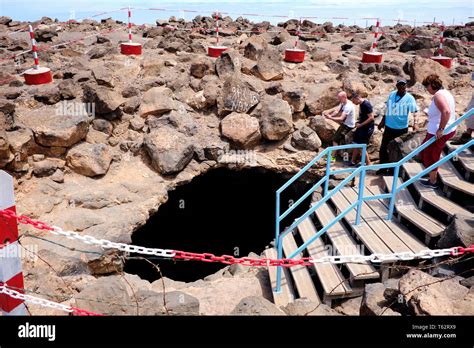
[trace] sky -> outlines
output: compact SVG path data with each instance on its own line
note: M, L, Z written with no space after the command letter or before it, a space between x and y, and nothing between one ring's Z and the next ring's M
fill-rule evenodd
M217 10L225 12L242 13L260 13L261 17L248 17L255 21L267 20L276 23L285 19L272 17L268 17L264 15L283 15L295 18L307 16L314 16L326 18L333 17L350 17L350 19L332 20L335 24L342 23L364 25L366 21L360 18L367 17L382 17L382 24L394 24L394 19L399 19L419 22L424 21L443 21L447 24L459 24L474 20L467 17L474 17L474 0L377 0L226 0L222 1L214 0L186 0L164 1L142 0L77 0L73 1L61 0L0 0L0 15L9 16L16 20L33 21L45 16L61 20L74 19L79 19L95 15L100 12L115 10L130 5L135 8L133 12L133 22L138 24L149 23L154 23L157 18L166 19L172 16L183 17L188 20L194 18L197 14L208 15ZM126 20L126 11L118 11L94 17L96 19L111 17L117 19ZM144 8L160 8L168 11L151 11ZM183 9L198 12L184 12Z

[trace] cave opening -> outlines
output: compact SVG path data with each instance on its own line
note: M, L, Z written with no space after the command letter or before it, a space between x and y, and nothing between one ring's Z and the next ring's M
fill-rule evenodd
M245 257L251 252L261 254L274 238L275 222L275 191L288 180L287 176L260 168L243 169L238 171L225 168L217 168L195 178L189 183L178 187L169 193L169 198L147 222L147 223L135 231L132 237L132 243L136 245L200 253L211 253L219 256L224 254L239 257ZM213 274L227 265L219 263L209 263L197 261L186 261L159 259L147 256L148 260L159 266L162 276L178 281L191 282ZM152 264L143 260L133 258L141 255L129 255L132 257L125 263L125 272L137 275L149 281L160 279L160 274ZM298 180L281 194L281 214L311 187L311 184ZM288 226L309 208L311 195L289 214L281 223L281 228Z

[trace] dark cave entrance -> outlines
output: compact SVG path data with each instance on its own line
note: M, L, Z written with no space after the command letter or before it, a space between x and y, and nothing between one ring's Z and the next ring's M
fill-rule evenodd
M219 256L224 254L239 257L247 256L250 252L261 253L274 238L275 220L275 191L288 180L286 176L259 168L236 171L224 168L219 168L195 178L188 184L178 187L169 193L169 200L140 228L132 235L132 243L137 245L201 253L211 253ZM158 264L164 277L187 282L198 280L216 272L225 266L224 264L195 261L180 261L166 260L147 257L153 263ZM139 275L143 279L153 281L160 278L156 268L146 261L138 259L130 259L125 266L125 272ZM290 203L301 197L312 185L302 182L294 182L281 196L281 212L285 211ZM287 226L308 209L311 196L282 221L281 228Z

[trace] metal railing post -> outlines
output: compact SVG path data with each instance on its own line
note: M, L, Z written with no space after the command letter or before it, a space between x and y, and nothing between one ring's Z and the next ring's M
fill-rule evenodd
M275 293L277 293L281 292L281 285L282 271L282 266L277 266L276 288L274 290ZM277 246L277 259L281 259L283 258L282 243L282 238L279 237L278 239Z
M390 200L388 213L387 220L391 220L393 216L394 208L395 203L397 194L397 186L399 174L400 166L401 165L397 165L394 169L393 179L391 192L392 196Z
M360 219L362 207L364 200L365 177L366 172L365 168L366 154L366 145L364 145L361 150L362 151L361 158L361 163L363 167L362 171L359 177L359 186L358 199L357 208L356 219L355 224L356 226L360 224Z
M329 178L332 155L332 150L329 150L327 155L326 172L325 177L326 175L326 179L324 187L324 197L327 193L329 188Z

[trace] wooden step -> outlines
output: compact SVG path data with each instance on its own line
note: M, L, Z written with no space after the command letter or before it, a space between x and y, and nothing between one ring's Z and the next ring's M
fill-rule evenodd
M292 285L288 283L289 277L288 270L285 268L282 269L282 273L281 290L279 293L273 292L276 287L277 271L277 267L271 266L268 269L271 286L274 302L277 307L285 306L294 301L295 296ZM271 259L277 259L277 252L274 248L270 248L265 250L265 257Z
M474 196L474 183L465 180L463 176L459 173L455 167L452 162L448 161L439 167L438 171L440 179L444 185L450 188L471 196Z
M338 296L344 297L351 293L352 289L338 268L334 264L328 263L315 263L314 265L315 269L324 291L324 295L333 297ZM313 242L307 248L309 255L315 259L330 255L324 243L320 237ZM306 242L318 232L310 218L306 218L298 227L298 230L304 242Z
M456 155L454 161L457 161L463 167L466 172L465 179L468 180L472 180L474 177L474 152L468 148ZM450 141L446 143L446 148L448 151L448 153L450 153L457 149L461 145L453 145Z
M348 230L339 222L338 222L325 232L333 247L337 250L339 255L360 255L361 251L357 244L351 236ZM359 262L355 263L346 263L344 264L351 274L352 279L356 280L373 279L379 278L379 274L369 262ZM327 204L324 204L318 208L315 213L322 226L326 226L334 220L336 216Z
M419 252L423 250L428 248L407 230L409 229L396 222L391 220L387 220L388 209L378 200L372 200L364 203L361 215L364 219L379 235L393 252L403 252L408 251ZM345 187L341 191L350 201L357 200L358 194L355 188ZM375 186L373 190L378 189Z
M352 230L362 242L370 251L372 253L380 253L384 254L391 253L391 251L382 239L376 234L372 228L361 219L361 223L359 225L355 225L356 215L356 211L357 210L353 209L345 215L344 219L350 226ZM345 210L352 202L349 202L345 196L339 191L332 196L331 200L335 205L339 213Z
M420 200L419 205L421 208L424 202L425 202L435 207L447 215L451 217L456 214L473 215L469 211L460 206L446 198L440 191L429 188L424 187L419 181L415 181L413 185L420 195ZM425 169L422 164L415 162L408 162L403 164L403 168L405 172L409 177L413 177Z
M428 246L432 237L437 237L445 230L446 226L419 209L406 187L397 194L395 205L398 214L423 231L427 234L427 239L425 242ZM383 179L384 180L387 192L391 192L393 180L393 176L384 176ZM402 181L399 177L398 182L398 186L402 185ZM386 202L386 206L388 206L388 202Z
M306 298L312 301L317 303L321 303L312 279L306 266L294 266L290 268L290 272L293 278L298 294L300 298ZM292 254L297 249L297 245L295 241L292 233L288 233L283 239L283 250L286 257ZM293 258L296 259L300 259L302 255L298 255Z

